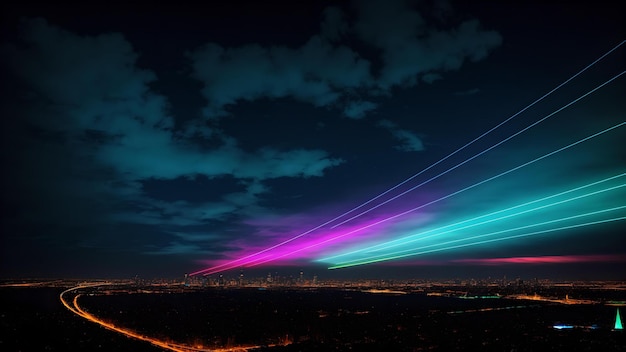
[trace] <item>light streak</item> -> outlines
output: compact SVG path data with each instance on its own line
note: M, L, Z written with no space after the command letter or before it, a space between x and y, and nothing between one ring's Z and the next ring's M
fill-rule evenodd
M242 265L241 262L272 250L294 241L304 236L336 221L378 199L410 181L461 151L484 137L508 122L547 97L577 77L600 61L623 45L626 41L624 40L566 80L545 94L495 126L431 165L383 192L353 208L313 228L265 249L237 259L215 266L193 272L189 275L196 275L205 273L210 271L215 272L228 270ZM334 225L332 229L354 219L354 216L349 219L339 224ZM368 212L376 208L370 208ZM366 214L362 213L356 217Z
M104 285L106 285L102 283L76 287L63 291L60 295L60 299L62 303L67 309L80 316L86 319L102 326L108 329L139 340L148 342L156 346L169 350L179 352L184 352L191 349L183 349L166 342L148 337L137 333L128 329L122 328L106 322L83 310L78 304L78 298L80 294L75 296L71 304L65 300L64 295L72 291L83 288ZM191 350L197 350L192 348Z
M626 261L626 255L557 255L555 256L520 257L492 258L468 259L453 260L452 262L459 263L466 263L474 265L490 265L513 264L552 264L575 263L604 262L622 262Z
M513 168L474 184L452 193L408 210L361 227L343 234L339 235L311 245L303 247L287 253L276 256L267 260L258 262L252 261L247 262L245 265L250 266L255 266L279 259L293 254L325 244L366 229L386 222L408 214L459 194L466 191L474 188L513 172L563 151L618 128L626 124L626 122L622 122L618 124L591 135L565 146Z
M619 210L626 208L626 205L591 212L582 214L575 215L557 219L513 228L504 230L497 231L486 234L472 236L464 238L437 243L409 249L394 252L365 258L366 259L402 253L434 247L480 238L487 237L499 234L521 230L556 223L599 214ZM350 262L352 261L347 261L342 263Z
M363 252L369 252L381 250L403 245L419 240L421 240L448 233L497 221L550 207L562 204L617 189L626 186L626 184L619 185L588 193L556 202L515 213L458 228L443 232L438 232L437 231L460 225L523 207L567 194L624 176L626 173L625 173L562 192L500 210L461 221L429 230L424 231L398 239L340 254L319 259L316 261L329 261L341 257ZM433 232L437 233L433 235L415 238Z
M481 238L507 232L515 231L526 228L545 225L551 223L565 221L586 216L596 215L600 213L613 211L626 208L626 206L622 206L589 213L558 219L542 223L529 225L512 229L494 232L487 234L479 235L457 240L449 241L408 250L391 253L384 257L378 256L366 258L357 261L353 261L342 263L329 267L329 269L336 269L360 265L370 264L380 262L404 258L411 256L426 254L473 246L519 238L528 237L546 233L566 230L617 221L626 220L626 216L566 226L527 233L467 243L442 248L422 250L421 249L474 239ZM406 253L403 252L420 250L416 252Z
M614 76L610 79L574 100L565 105L510 136L471 157L444 171L393 197L367 210L353 216L333 226L332 228L339 226L353 220L405 195L426 184L450 172L499 146L504 143L544 121L584 98L626 73L626 71L622 71L622 72Z
M541 101L571 81L590 68L624 44L626 39L615 46L610 50L585 67L550 91L526 106L517 112L498 124L469 142L454 151L431 165L385 191L343 214L333 220L337 219L353 212L359 209L386 194L394 190L415 178L461 151L510 121L525 111ZM348 221L352 220L354 218L351 218L343 222L335 225L332 228L339 226Z

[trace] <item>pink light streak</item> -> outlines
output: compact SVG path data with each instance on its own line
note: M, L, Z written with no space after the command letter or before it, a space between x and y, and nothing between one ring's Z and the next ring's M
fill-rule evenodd
M602 262L626 262L626 254L617 254L613 255L571 255L553 256L519 257L497 258L466 259L454 260L451 262L478 265L491 265L514 264L554 264L577 263Z
M389 211L393 214L395 210L388 210L384 213L372 214L365 219L353 225L335 229L318 227L303 233L297 238L289 236L287 240L283 240L286 234L295 232L309 223L320 223L316 220L321 216L296 216L288 218L262 219L249 222L249 225L262 229L256 233L258 238L265 238L269 242L279 243L269 248L264 244L248 247L243 251L233 255L239 259L231 260L224 260L216 266L216 261L204 262L208 264L214 264L210 267L190 274L193 275L209 275L238 268L258 266L266 263L280 261L284 263L296 261L309 261L328 251L339 250L346 245L364 244L377 238L391 236L395 233L407 229L413 229L428 218L428 214L419 214L409 219L390 221ZM309 235L305 239L303 234Z

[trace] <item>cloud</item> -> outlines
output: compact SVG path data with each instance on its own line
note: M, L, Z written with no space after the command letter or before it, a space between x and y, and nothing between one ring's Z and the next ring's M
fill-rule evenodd
M26 115L30 122L39 127L75 135L86 130L105 131L110 134L124 133L129 123L139 123L152 128L171 128L172 119L164 115L165 102L161 97L148 93L148 84L155 80L155 76L152 72L135 68L137 56L128 42L119 34L104 34L92 37L86 36L79 36L50 25L42 18L22 21L22 39L24 46L4 46L3 51L13 72L21 82L25 83L37 109ZM45 114L40 112L45 108Z
M145 251L144 254L155 255L191 255L195 254L204 255L209 255L214 253L209 251L202 247L196 244L184 244L179 242L173 241L167 245L157 249L153 250Z
M317 106L338 108L349 118L361 118L376 108L375 104L366 100L354 102L353 95L371 97L388 94L393 87L412 87L421 80L430 83L442 78L441 73L459 69L465 61L477 61L486 57L489 51L501 44L501 37L497 32L483 30L477 20L468 20L455 27L439 28L411 6L411 1L354 1L356 18L349 18L338 7L330 7L325 10L319 34L314 34L302 46L295 48L280 46L265 47L255 44L226 48L216 43L209 43L189 54L193 68L193 77L202 82L204 87L202 92L207 101L205 115L214 118L228 114L229 107L244 101L252 101L263 98L291 98ZM435 10L443 6L448 13L448 7L436 3Z
M416 151L420 151L424 150L423 144L420 138L412 132L407 130L401 129L393 122L387 119L379 121L378 125L388 130L393 136L397 140L402 143L394 147L397 149L403 151L411 152Z
M369 63L358 56L354 51L344 46L333 46L325 39L319 36L313 36L301 48L273 47L266 48L255 44L234 48L223 48L217 44L210 43L191 54L194 72L193 76L204 83L203 94L209 103L205 111L207 116L219 116L227 114L225 107L244 101L251 101L262 98L280 98L289 97L318 106L327 106L338 101L341 95L341 90L366 86L370 80L369 73Z
M345 21L344 15L340 8L331 6L324 9L324 18L320 25L320 31L322 37L327 39L332 42L336 42L346 35L349 29L348 25Z
M325 150L300 148L284 150L266 147L255 150L244 150L239 147L236 139L199 121L192 121L178 130L167 99L151 90L149 85L157 79L155 73L137 67L137 55L132 46L122 35L114 33L91 36L81 36L54 26L41 19L23 20L20 45L6 44L2 47L3 63L15 87L16 98L6 110L12 112L3 135L8 144L17 148L13 154L3 155L3 162L13 164L8 177L19 186L7 193L6 201L20 209L14 221L25 223L31 220L62 227L75 226L80 222L131 223L155 226L195 226L230 218L242 218L263 209L261 203L270 190L263 184L264 180L287 177L299 178L320 177L330 168L340 165L344 160L331 157ZM204 202L168 201L154 199L143 191L141 182L148 179L171 180L181 177L204 175L209 180L227 175L245 185L241 191L225 192ZM349 52L330 48L328 55L350 59ZM188 247L183 243L170 245L163 251L174 253ZM307 95L325 100L324 91ZM339 71L352 65L346 60L346 67L333 68ZM212 141L211 148L199 141ZM224 101L230 99L225 92Z
M344 109L344 115L350 118L357 119L363 118L366 114L368 112L375 109L377 106L376 104L368 101L354 101L347 104Z
M473 95L477 94L481 92L481 90L477 88L474 88L466 90L453 93L458 96L464 96Z
M20 80L25 83L35 96L36 109L25 116L38 128L58 131L73 142L92 145L94 154L100 161L117 169L119 173L130 179L139 179L148 177L171 178L183 175L203 174L208 176L231 175L237 178L260 178L321 176L326 168L340 164L340 159L329 159L324 151L303 149L284 151L265 149L250 153L242 151L232 142L211 150L203 150L173 132L174 119L167 114L167 99L150 91L148 86L154 79L154 73L135 68L136 55L127 41L120 34L111 34L94 37L78 36L49 25L45 21L38 19L25 22L25 40L28 45L26 49L7 47L12 68ZM204 136L211 137L211 131L204 130Z
M434 73L425 73L422 77L422 81L423 81L430 84L438 80L444 79L443 78L440 74Z
M459 69L466 60L477 61L486 57L489 51L501 43L501 37L497 32L481 30L479 21L474 19L463 22L455 28L441 29L429 24L419 12L411 8L408 1L367 1L358 3L357 9L359 16L354 26L356 33L362 41L381 50L383 66L377 81L378 86L383 89L389 89L395 86L413 86L417 84L419 75L426 75L425 81L432 81L431 76L438 71L444 72Z

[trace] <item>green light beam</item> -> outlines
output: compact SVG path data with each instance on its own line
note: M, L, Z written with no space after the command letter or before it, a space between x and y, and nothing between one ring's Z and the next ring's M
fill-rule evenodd
M418 233L394 240L349 252L323 258L316 260L322 262L362 252L372 252L391 248L437 236L464 229L478 226L516 216L569 202L620 188L626 186L626 184L623 184L578 196L541 206L519 212L480 222L442 232L437 232L448 228L453 227L509 211L570 193L621 177L626 175L626 173L621 174L555 194L518 205L479 216L429 230L423 231ZM438 233L422 237L414 238L434 232Z
M466 191L474 188L527 166L542 160L563 151L620 127L626 124L626 122L622 122L611 127L605 129L558 149L513 168L496 175L467 187L419 206L380 220L362 227L350 231L315 244L292 251L281 256L279 258L327 243L363 230L386 222L413 212Z
M516 231L570 220L618 210L626 208L626 205L623 206L615 207L587 213L556 219L544 222L527 225L510 229L492 232L490 233L454 240L439 243L405 250L388 253L384 255L379 255L363 258L357 261L352 261L338 262L336 266L350 266L370 263L371 261L375 262L386 261L403 257L440 251L441 249L430 250L418 252L414 252L428 248L481 238L488 237L504 233ZM479 241L474 243L480 244L488 242ZM507 238L517 238L514 236L510 237L504 237ZM458 248L454 246L445 248ZM407 252L413 252L408 254L401 254ZM465 245L461 245L461 247L465 247ZM469 243L468 246L473 244Z
M546 233L553 232L594 225L623 220L626 220L626 216L619 217L596 221L585 223L538 231L528 233L493 239L475 242L448 247L413 253L400 255L392 257L382 258L365 261L354 262L347 264L330 266L328 269L338 269L342 268L368 264L396 259L400 259L406 257L437 252L466 247L501 241L509 240L517 238L528 237Z
M466 191L518 170L522 168L542 160L563 151L618 128L626 124L626 122L622 122L611 127L605 129L565 146L513 168L484 180L447 195L426 203L419 206L383 219L367 225L327 239L277 256L264 261L253 260L245 264L250 266L254 266L266 263L272 261L306 250L317 247L371 227L375 226L418 210Z

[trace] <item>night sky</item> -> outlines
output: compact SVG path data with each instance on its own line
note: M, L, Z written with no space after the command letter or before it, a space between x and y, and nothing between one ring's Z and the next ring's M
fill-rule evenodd
M181 277L185 273L238 275L242 267L246 276L268 274L333 277L394 278L514 277L626 279L626 98L626 17L620 5L598 2L580 4L525 2L514 5L499 2L387 1L208 2L203 6L182 2L151 6L89 2L61 5L30 3L1 5L2 181L1 277ZM598 62L580 71L614 48Z

